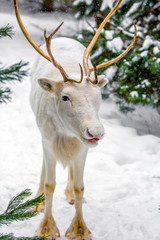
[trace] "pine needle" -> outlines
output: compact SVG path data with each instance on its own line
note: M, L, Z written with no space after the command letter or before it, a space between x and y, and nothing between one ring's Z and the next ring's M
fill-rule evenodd
M22 70L23 67L29 64L27 63L29 62L25 62L21 61L17 63L10 66L6 68L0 68L0 103L5 102L5 103L10 100L11 100L11 96L10 96L12 92L11 91L9 87L4 87L5 84L11 82L17 81L21 82L23 77L28 75L27 70Z
M5 224L9 224L13 222L14 221L21 221L32 218L33 217L37 215L37 212L35 211L26 211L44 201L44 199L45 199L43 194L36 198L35 199L27 200L24 203L24 199L30 196L31 194L30 190L26 189L12 199L9 204L6 210L3 214L0 215L0 225Z
M0 30L0 38L3 37L7 36L11 38L12 38L13 34L14 36L13 27L8 24L4 27L1 27Z
M22 70L23 67L29 64L27 63L29 62L25 62L21 61L17 63L10 66L6 68L0 68L0 83L5 83L9 81L21 81L24 76L27 76L27 72L26 70Z
M10 233L11 234L4 235L0 234L0 240L46 240L49 238L47 237L40 237L36 236L32 237L14 237L14 235Z

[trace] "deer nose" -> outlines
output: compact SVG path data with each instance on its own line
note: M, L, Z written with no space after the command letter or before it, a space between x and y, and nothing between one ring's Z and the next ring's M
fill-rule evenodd
M87 128L87 133L88 137L92 139L96 139L97 141L101 139L102 139L103 135L104 137L104 132L102 128L98 127L99 128L93 128L91 129Z

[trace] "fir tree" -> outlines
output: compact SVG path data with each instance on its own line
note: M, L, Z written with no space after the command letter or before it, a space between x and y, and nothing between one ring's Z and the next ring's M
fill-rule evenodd
M34 199L23 201L27 198L31 195L31 194L30 190L26 189L12 199L9 203L7 208L4 213L0 214L0 228L2 225L6 225L10 224L15 221L23 221L31 218L37 215L37 211L27 211L29 210L45 200L44 195L40 195L40 196ZM0 234L0 240L44 240L48 238L42 237L36 237L38 236L30 237L15 237L13 234L9 233L9 234L2 235L4 234Z
M160 37L159 33L160 19L160 4L158 0L138 0L134 1L126 0L120 4L118 9L110 19L101 34L92 52L92 60L98 64L116 57L127 47L132 40L134 31L133 26L133 21L136 23L138 31L137 39L135 45L123 59L113 65L114 67L115 73L113 77L110 81L108 87L106 87L104 97L114 93L118 98L117 103L119 103L122 111L126 112L134 109L134 104L150 105L156 108L160 113ZM83 29L81 34L76 38L87 47L97 28L114 5L116 4L117 0L113 2L113 6L108 5L108 1L104 0L103 1L93 0L85 0L81 1L77 0L74 3L74 11L77 11L76 16L80 17L85 16L88 22L89 18L94 16L95 23L94 26L87 29ZM107 69L100 69L98 73L101 73Z
M28 63L21 61L8 67L7 68L0 66L0 103L5 102L6 102L9 100L11 100L11 93L12 93L10 88L6 86L7 83L15 81L21 81L23 77L27 75L27 71L23 70L23 67L27 65ZM9 24L4 27L1 27L0 30L0 38L5 37L7 36L11 38L13 35L13 29Z

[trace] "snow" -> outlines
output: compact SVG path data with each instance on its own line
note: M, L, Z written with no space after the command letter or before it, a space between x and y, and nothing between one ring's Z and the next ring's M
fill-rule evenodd
M124 115L118 111L118 107L110 100L102 102L100 116L106 132L104 138L96 148L89 150L86 164L84 181L85 183L85 203L83 204L84 216L87 225L92 232L93 240L160 240L160 213L159 209L160 201L160 142L159 115L152 109L148 107L142 108L133 114ZM38 187L42 160L41 137L36 125L34 117L29 104L29 97L30 85L29 76L21 83L17 83L11 86L13 93L13 99L11 103L5 104L1 104L0 109L1 122L0 127L0 132L1 136L0 141L1 164L0 173L1 191L0 200L0 212L4 211L10 199L19 192L27 188L31 189L34 195ZM30 62L29 68L32 66L36 53L22 35L16 23L15 17L10 14L0 13L1 19L1 24L6 24L9 22L15 26L15 35L13 40L6 38L0 39L1 61L6 65L17 62L22 59ZM60 240L65 240L64 234L70 223L74 214L74 207L69 205L65 200L64 192L67 178L67 171L59 163L57 166L57 183L53 203L53 213L61 234ZM41 214L36 217L28 221L14 223L10 225L1 227L0 233L12 232L17 236L33 236L44 214ZM47 27L53 18L52 23L57 26L59 22L65 16L59 16L57 21L52 15L38 14L34 16L34 21L41 27L38 29L32 25L33 19L26 16L23 16L27 28L37 43L42 39L43 17ZM61 34L68 34L68 27L72 21L66 16L66 24ZM73 30L78 28L74 21ZM152 135L153 132L158 136Z
M146 57L148 54L148 50L143 51L140 55L143 57Z
M101 9L99 10L104 11L107 7L112 8L113 6L114 0L105 0L102 2Z
M142 2L136 2L138 3L134 3L133 5L127 13L126 15L129 16L133 13L140 7L141 3Z
M156 54L158 54L160 51L160 50L156 45L153 49L153 53Z
M107 8L107 7L112 8L117 4L115 3L114 5L115 0L103 0L100 10L103 11ZM124 0L122 1L120 6L122 7L126 2L128 0ZM75 0L78 1L80 0Z
M89 5L92 3L92 0L85 0L88 6Z
M123 42L121 38L119 37L117 37L112 40L113 41L108 41L107 44L108 48L109 48L116 51L121 51L123 47Z
M75 0L73 4L76 6L77 5L83 2L84 2L88 5L90 5L92 2L92 0Z
M110 68L106 69L105 73L108 79L111 80L112 80L117 70L117 66L113 65L115 66L111 66Z
M149 38L145 39L142 47L143 49L147 49L153 44L153 40Z
M160 58L157 58L156 62L157 60L157 63L160 63Z
M144 89L146 86L150 86L151 83L147 80L149 79L146 79L142 81L141 84Z
M113 39L113 34L115 33L111 30L106 30L105 32L105 36L107 40L109 40Z
M139 57L138 56L134 56L132 59L133 62L137 62L139 59Z
M73 4L76 6L77 5L83 1L79 0L75 0Z
M132 91L132 93L131 91L129 95L133 98L137 98L139 95L137 91Z

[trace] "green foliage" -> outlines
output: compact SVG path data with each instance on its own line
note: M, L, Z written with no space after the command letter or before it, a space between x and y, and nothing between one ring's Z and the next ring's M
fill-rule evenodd
M13 31L13 27L8 24L4 27L1 27L0 30L0 38L7 36L11 38L14 34Z
M14 221L22 221L37 215L37 212L35 211L26 211L33 207L44 201L44 196L42 195L34 199L28 200L24 202L23 203L24 199L25 199L31 195L31 194L30 190L26 189L16 196L10 201L6 210L3 214L0 215L0 225L4 224L8 224L13 222Z
M25 62L19 61L21 62L12 65L6 68L0 68L0 103L4 102L8 102L6 101L11 100L11 93L12 93L10 88L8 87L6 87L6 85L8 82L19 81L21 82L23 77L28 75L26 71L22 69L24 67L29 63Z
M27 211L29 210L40 203L44 201L45 199L43 194L38 197L37 198L24 201L27 198L32 194L30 191L31 190L26 189L16 196L11 199L5 212L1 214L0 215L0 226L5 225L3 224L7 225L15 221L23 221L31 218L37 215L38 214L37 211ZM14 237L14 235L10 233L11 234L4 234L6 235L0 234L0 240L25 240L29 239L36 240L44 240L47 238L43 237Z
M14 237L13 234L8 234L6 235L2 235L4 236L0 235L0 240L44 240L48 238L44 237L36 237L38 236L30 237Z
M22 69L24 67L29 63L21 61L20 62L12 65L6 68L2 67L0 67L0 103L6 102L10 100L11 100L11 89L7 86L5 85L9 82L18 81L22 81L23 76L27 76L27 71ZM0 38L8 36L8 37L12 37L14 33L13 32L13 27L11 27L8 23L7 26L0 28Z
M84 15L85 17L87 6L87 5L85 1L77 1L79 2L75 5L74 3L73 6L73 10L74 14L76 12L78 12L77 17L79 19L83 17Z
M88 16L86 17L93 15L94 13L99 11L100 9L101 3L102 5L102 0L92 0L92 3L90 4L85 1L86 0L79 1L80 0L76 1L73 4L73 10L74 12L78 12L78 13L77 17L80 18L84 16Z
M131 55L126 56L126 59L119 63L119 69L116 75L112 81L116 81L115 77L116 77L120 83L116 90L119 96L124 99L128 103L133 103L135 104L140 103L144 105L151 105L154 107L158 108L159 104L160 90L160 53L157 53L157 58L155 57L154 50L155 46L153 44L148 50L144 49L138 49L130 54ZM136 70L138 65L138 71Z
M91 53L91 60L97 64L113 59L123 52L131 42L134 34L133 21L137 24L138 34L136 42L128 54L121 60L107 68L101 69L97 72L100 74L105 71L108 72L108 68L112 68L116 69L113 77L109 79L109 83L104 92L104 96L108 96L112 93L118 97L117 103L120 105L120 110L126 112L134 110L134 104L150 105L158 109L160 106L160 37L159 32L160 20L159 16L160 12L160 4L158 0L135 0L137 1L127 0L121 3L119 8L110 19L99 37ZM87 4L87 0L82 2L86 9L81 8L80 1L76 1L74 5L74 10L76 9L79 17L85 15L86 19L87 19L94 14L95 26L84 29L82 31L76 38L83 44L87 46L91 40L97 28L111 9L106 1L99 1L98 7L96 9L96 1L92 0L91 4ZM114 7L117 1L113 1L113 5ZM76 2L77 2L77 9L76 6Z

